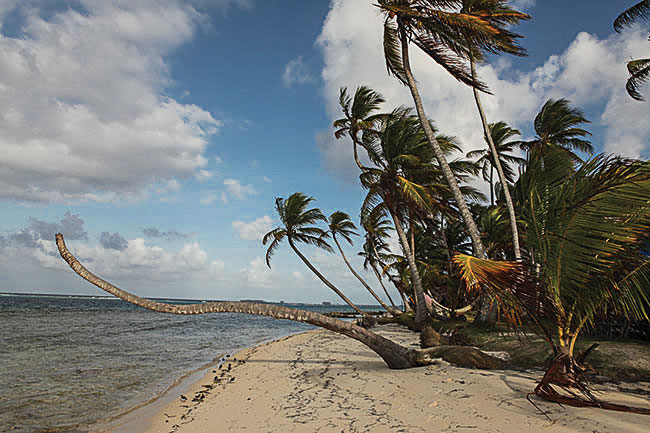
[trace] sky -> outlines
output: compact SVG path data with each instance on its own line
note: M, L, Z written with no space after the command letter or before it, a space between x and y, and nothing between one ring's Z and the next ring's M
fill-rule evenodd
M337 209L349 213L356 223L363 195L349 140L334 140L332 122L340 117L338 88L368 85L386 97L385 110L412 104L408 90L387 74L381 48L382 17L371 0L326 0L267 2L257 0L1 0L0 11L0 291L97 295L102 292L77 277L57 255L53 234L62 231L72 252L92 271L119 286L143 296L234 300L247 299L293 302L341 301L316 279L285 243L274 255L271 268L266 267L261 237L278 224L273 200L300 191L317 199L312 203L328 215ZM612 29L613 18L636 1L605 1L516 0L510 3L534 18L516 27L528 57L493 56L477 70L494 94L482 96L489 122L502 120L521 131L523 140L533 136L532 119L548 98L566 98L586 113L595 151L646 159L650 152L650 103L635 102L625 94L626 60L649 56L647 21L618 35ZM470 89L449 77L445 71L413 48L412 62L428 114L442 132L459 137L464 151L483 148L481 127ZM304 246L303 253L356 303L373 303L372 298L350 274L339 256ZM355 255L363 242L358 238L345 252L359 270L362 263ZM373 275L363 274L377 287Z

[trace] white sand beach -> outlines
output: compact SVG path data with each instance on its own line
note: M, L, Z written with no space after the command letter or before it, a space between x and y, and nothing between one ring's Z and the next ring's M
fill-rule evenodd
M577 432L649 432L650 417L588 408L563 407L531 397L548 418L525 399L541 375L542 371L480 370L459 368L442 361L439 365L403 370L389 370L379 357L358 342L324 330L314 330L243 350L230 357L220 369L214 369L182 393L188 400L182 401L178 392L164 408L147 412L146 408L113 428L111 432L182 433L225 432L443 432ZM650 408L648 393L650 383L596 386L601 399ZM379 332L405 344L417 345L417 334L407 332L393 325L384 325Z

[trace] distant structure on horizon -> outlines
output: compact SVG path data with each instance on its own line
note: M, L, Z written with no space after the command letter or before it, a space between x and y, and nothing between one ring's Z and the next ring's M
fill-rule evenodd
M238 302L256 303L260 303L264 304L268 303L267 301L254 299L242 299Z
M332 305L331 302L324 301L323 300L322 305L327 306Z

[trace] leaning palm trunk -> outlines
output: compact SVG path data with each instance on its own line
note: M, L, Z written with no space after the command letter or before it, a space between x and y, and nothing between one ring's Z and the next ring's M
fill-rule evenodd
M395 212L389 208L389 212L393 220L396 232L398 233L398 237L406 258L410 272L415 296L416 310L415 323L422 323L429 315L426 305L422 283L416 264L415 257L412 250L410 249L408 240L401 224L401 222Z
M516 260L521 260L521 254L519 242L519 238L515 212L513 202L495 144L492 137L479 95L479 90L473 86L473 92L481 120L485 137L488 142L492 155L499 179L501 183L509 216L513 242L513 248ZM477 80L475 63L473 58L470 55L470 62L472 79ZM494 194L492 188L492 172L490 176L491 190L491 198Z
M371 266L371 267L379 283L387 297L391 305L394 310L397 310L397 307L394 302L383 282L382 278L376 267L374 263Z
M322 275L308 260L297 248L291 238L288 238L288 242L293 250L312 272L328 287L332 290L345 302L354 310L363 316L370 317L370 315L362 310L357 306L348 298L333 284Z
M333 234L333 239L335 243L338 248L343 260L351 272L370 293L384 309L393 315L399 314L399 312L393 309L384 302L374 291L362 277L356 272L347 259L342 249L340 244L337 239L335 234Z
M400 295L404 306L404 312L413 312L413 308L411 306L411 302L406 293L404 289L404 283L400 280L393 276L388 273L388 278L393 284Z
M402 58L402 62L407 83L413 98L418 116L424 132L438 162L452 194L456 202L472 242L474 253L477 257L485 257L485 250L480 237L480 233L476 224L471 214L464 197L458 185L456 178L449 165L431 127L427 116L424 110L423 104L414 78L410 66L408 42L408 37L403 29L400 29L400 34Z
M442 356L444 360L446 355L436 349L426 350L418 350L407 348L352 323L333 318L314 312L267 304L240 302L208 302L199 304L181 305L162 303L142 298L120 289L90 272L70 253L65 244L63 235L57 233L56 242L60 255L79 276L101 289L132 304L157 312L181 315L192 315L227 312L266 316L278 319L289 320L311 324L346 336L355 339L368 347L383 359L389 368L396 369L401 369L434 364ZM466 352L466 358L480 359L480 368L500 368L499 361L475 349L467 347L462 349Z
M192 315L209 313L232 312L273 317L277 319L283 319L307 323L339 333L358 340L380 356L390 368L400 369L429 364L424 353L416 350L406 348L392 341L349 322L343 321L313 312L273 305L243 302L208 302L199 304L177 305L151 301L137 296L122 290L93 274L84 267L68 250L61 234L56 234L56 240L57 246L62 257L78 275L103 290L132 304L151 310L164 313L183 315Z

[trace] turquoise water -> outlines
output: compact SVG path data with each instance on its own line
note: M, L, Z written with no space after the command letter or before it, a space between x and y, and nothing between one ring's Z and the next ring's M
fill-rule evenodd
M194 316L177 316L161 314L138 308L118 299L69 298L24 296L0 296L0 422L0 430L15 432L85 432L91 423L112 418L164 391L182 375L220 359L223 355L259 342L311 329L309 325L257 316L229 313ZM322 311L345 311L344 306L299 306L308 309Z

